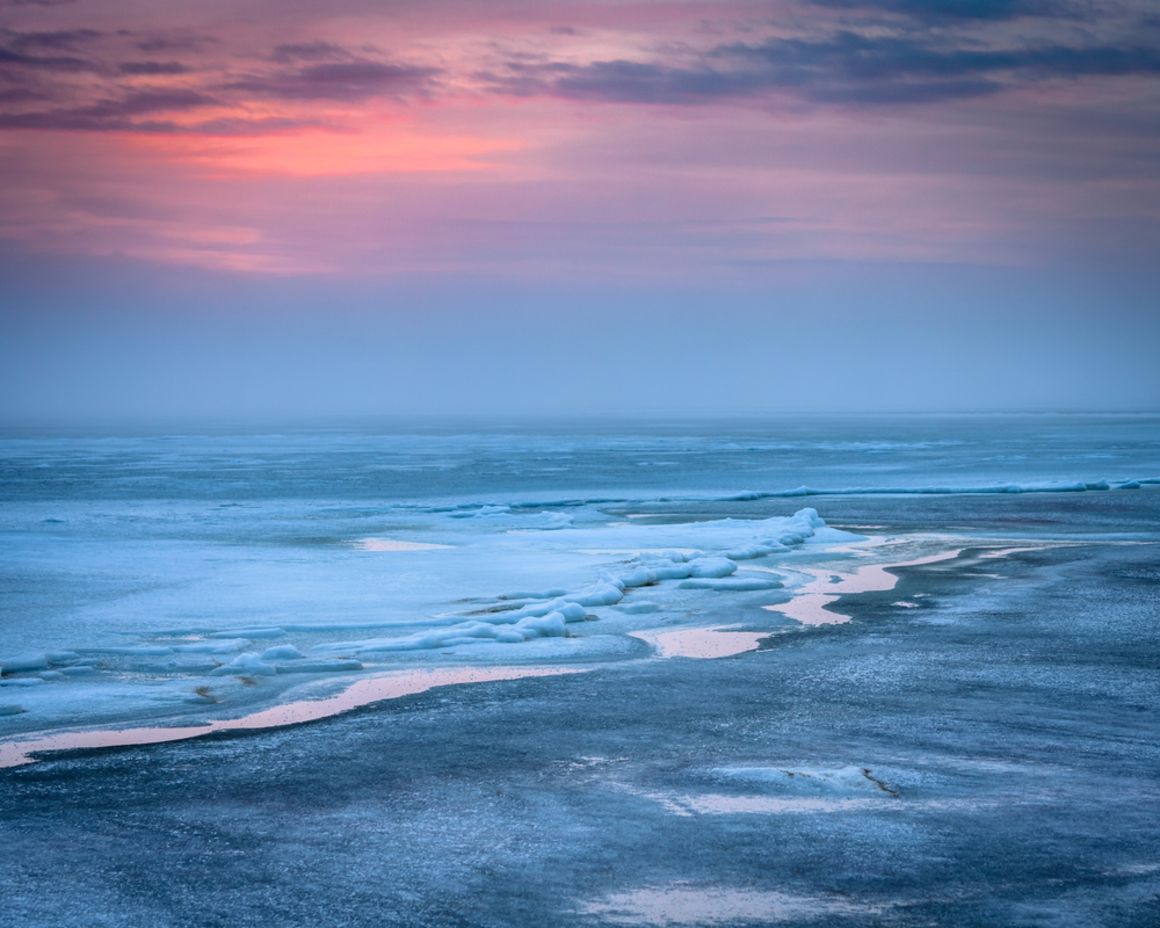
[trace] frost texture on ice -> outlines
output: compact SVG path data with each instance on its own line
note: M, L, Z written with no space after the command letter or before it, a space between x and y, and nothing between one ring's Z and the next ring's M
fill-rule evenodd
M698 598L776 590L782 585L769 568L751 570L752 561L785 555L810 542L828 545L857 537L830 529L812 508L784 517L646 523L614 517L586 507L570 507L567 515L499 505L431 516L427 536L456 542L401 545L387 558L372 559L350 544L334 567L358 573L364 583L379 576L387 584L377 598L391 610L378 619L364 612L354 621L346 610L302 615L272 612L226 613L215 626L194 621L131 637L125 631L61 650L23 651L0 657L0 685L21 690L20 705L39 720L58 723L93 714L105 718L127 711L180 711L183 705L278 697L279 692L313 676L354 674L403 662L422 662L424 652L447 651L451 660L506 661L517 657L507 646L528 645L527 659L583 660L633 651L610 644L640 627L631 615L667 623L699 611ZM256 587L264 599L298 580L291 570ZM363 596L376 596L372 585Z
M797 599L800 570L830 562L825 548L852 539L825 526L812 510L763 519L807 496L1147 492L1157 485L1153 421L1115 421L1096 428L1053 418L1004 431L1011 454L994 456L995 422L819 423L802 420L752 428L684 426L634 434L566 430L414 434L324 430L326 434L0 437L8 467L3 524L6 564L20 580L5 592L7 610L0 650L0 704L28 710L5 718L0 731L163 718L188 712L200 689L225 713L276 700L293 688L342 684L335 677L385 669L540 660L583 661L640 657L636 631L684 629L752 617L755 630L786 618L754 610L791 597L773 585L784 579ZM1058 439L1064 452L1049 459L1042 450ZM848 564L858 553L833 553Z
M781 581L768 576L737 576L739 560L753 560L798 547L822 532L829 532L828 541L855 537L829 529L815 510L807 507L788 517L754 521L725 519L707 522L649 526L618 525L612 528L570 530L576 548L600 550L595 542L613 539L619 548L643 552L620 566L603 581L573 593L563 593L549 599L489 613L439 629L425 629L408 635L335 642L316 647L315 652L359 656L452 647L482 642L520 643L543 637L562 637L568 634L567 625L587 619L590 609L620 605L629 591L675 581L678 590L753 592L781 588ZM640 613L659 608L649 602ZM718 554L713 551L723 547L728 553Z

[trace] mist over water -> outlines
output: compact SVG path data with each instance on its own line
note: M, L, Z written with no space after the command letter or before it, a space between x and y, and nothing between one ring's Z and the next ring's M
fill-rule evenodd
M458 421L728 417L799 412L1155 410L1160 402L1160 380L1150 347L1160 340L1160 315L1154 311L1154 288L1145 280L1009 269L825 266L759 283L744 277L715 286L618 286L598 281L576 281L568 286L463 278L400 282L206 278L122 264L66 274L15 272L0 297L0 422L25 425L210 427L223 422L244 422L252 429L404 417Z

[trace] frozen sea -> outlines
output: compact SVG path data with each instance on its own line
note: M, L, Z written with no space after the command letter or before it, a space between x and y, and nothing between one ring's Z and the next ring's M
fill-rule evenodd
M28 925L1158 925L1160 916L1160 416L789 417L764 421L522 424L0 433L0 895L13 924Z

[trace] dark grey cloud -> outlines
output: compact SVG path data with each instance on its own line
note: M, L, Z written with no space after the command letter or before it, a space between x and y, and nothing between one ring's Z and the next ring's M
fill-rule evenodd
M217 98L192 90L173 89L169 90L143 90L83 107L59 108L29 112L0 114L0 128L13 129L46 129L92 131L114 131L131 129L137 131L158 131L172 124L153 121L142 121L141 118L160 113L189 110L221 104Z
M0 104L13 103L22 103L29 102L34 100L43 99L43 95L26 87L12 87L0 90Z
M59 54L63 52L76 52L80 46L101 38L102 33L89 29L78 29L24 32L0 27L0 67L46 71L74 72L97 70L97 64L76 54Z
M736 44L717 47L709 58L754 67L780 85L810 87L859 82L984 78L1005 74L1030 79L1160 72L1160 48L1145 46L1079 46L1043 45L1031 47L991 49L940 44L925 38L868 36L844 30L824 40L772 39L756 45Z
M350 51L338 44L326 41L314 41L310 42L281 44L275 47L270 56L271 60L283 63L295 63L303 61L338 61L349 60L355 57Z
M330 62L264 75L249 76L224 85L224 89L273 98L296 100L338 100L353 101L378 96L412 96L427 93L439 71L433 68L360 60L362 61Z
M30 49L75 50L80 46L91 42L102 37L102 32L86 28L31 32L2 31L10 47L22 50Z
M161 111L184 110L220 104L220 100L204 93L186 89L155 89L140 91L128 94L118 99L101 102L87 108L86 112L98 115L118 115L133 116Z
M185 65L176 61L130 61L121 63L118 67L120 73L131 76L152 75L175 75L188 73L190 69Z
M218 43L218 39L213 36L183 32L171 33L156 33L145 35L129 30L121 30L118 35L134 39L132 43L138 50L150 53L169 53L185 51L197 51Z
M1004 90L1004 85L996 81L979 78L957 78L928 82L908 81L872 83L861 85L849 85L817 86L810 89L809 100L818 103L876 105L915 105L960 100L996 94Z
M50 72L73 72L94 71L100 69L95 62L76 56L31 55L12 47L0 47L0 68L26 69Z
M613 60L584 65L518 66L515 70L518 82L511 87L521 93L549 92L554 95L572 99L665 104L708 102L726 97L745 96L763 89L767 83L765 76L751 70L671 67L660 64Z
M1073 16L1079 11L1074 3L1060 0L807 0L813 5L842 10L865 12L883 12L908 16L926 20L1006 20L1029 16Z
M548 95L571 99L660 104L693 104L779 92L817 103L874 104L918 104L977 97L1042 80L1138 74L1160 74L1160 47L1149 45L1103 45L1073 46L1048 44L1022 48L985 48L927 34L898 35L869 35L842 30L821 39L773 38L756 44L736 43L718 46L689 64L616 60L580 64L511 60L503 71L483 76L495 92L517 95Z

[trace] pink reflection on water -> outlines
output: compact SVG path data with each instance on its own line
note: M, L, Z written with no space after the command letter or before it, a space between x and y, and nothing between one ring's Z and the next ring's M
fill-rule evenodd
M370 537L359 540L354 546L361 550L376 552L398 552L425 551L451 548L449 545L378 537Z
M792 921L796 922L870 915L881 911L881 907L860 903L843 897L829 896L814 897L720 885L705 886L678 883L656 886L647 886L613 894L588 902L580 910L583 914L596 917L604 923L652 928L659 926L704 926L738 922L767 924Z
M895 587L899 579L892 571L898 568L930 564L956 558L963 549L955 548L901 562L865 565L848 574L839 574L831 568L807 569L801 571L812 578L804 585L793 591L793 598L788 602L765 606L766 610L778 612L804 625L840 624L848 621L851 617L825 608L843 595L861 593L887 591Z
M705 793L669 797L668 801L686 814L780 814L827 813L880 808L884 800L880 798L838 798L791 796L742 795Z
M662 658L683 657L702 659L711 659L725 657L757 649L759 641L770 636L770 632L752 632L738 631L732 626L707 627L666 630L651 630L630 632L632 636L644 641L653 647L657 656Z
M320 699L307 699L281 705L236 719L216 720L197 725L174 727L150 727L62 732L31 737L0 743L0 768L13 767L33 762L40 752L154 744L190 739L216 732L255 730L299 724L333 716L380 701L418 694L437 687L474 683L493 682L586 672L586 668L564 667L509 667L447 668L398 672L359 680L338 694Z

